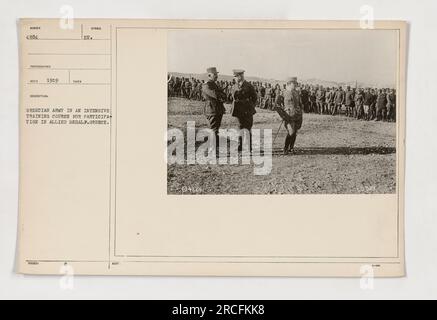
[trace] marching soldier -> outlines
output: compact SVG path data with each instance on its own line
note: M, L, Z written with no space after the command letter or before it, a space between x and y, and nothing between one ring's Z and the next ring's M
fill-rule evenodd
M252 150L251 131L253 124L253 116L256 112L255 107L257 100L257 96L256 92L254 88L249 82L245 80L244 75L244 70L239 69L235 69L233 72L236 82L233 88L233 102L232 115L238 119L239 125L239 130L245 129L249 131L249 144L250 150ZM243 147L243 140L240 136L239 141L238 151L242 151Z
M284 96L284 109L288 116L286 121L284 121L285 127L287 130L287 135L285 140L284 149L284 153L285 155L294 150L294 147L297 135L298 130L301 128L303 120L303 108L299 93L297 90L297 77L292 77L287 79L286 89L283 94Z
M211 129L215 132L216 148L219 146L219 142L218 135L222 120L225 110L223 102L226 98L226 96L222 89L217 85L218 73L216 67L211 67L207 69L208 77L208 81L202 85L202 93L205 100L204 113L209 123Z

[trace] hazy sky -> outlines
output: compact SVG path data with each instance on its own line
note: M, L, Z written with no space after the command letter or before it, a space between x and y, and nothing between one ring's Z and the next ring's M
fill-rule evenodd
M282 80L289 76L295 76L305 79L316 78L322 80L341 82L351 82L355 81L377 85L394 87L396 83L398 44L397 31L385 30L176 30L168 32L168 67L170 72L197 73L205 73L208 66L216 66L221 74L231 75L234 68L241 68L246 70L246 75Z

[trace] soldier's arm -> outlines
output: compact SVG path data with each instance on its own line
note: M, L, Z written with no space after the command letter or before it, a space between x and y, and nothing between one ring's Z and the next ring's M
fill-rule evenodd
M250 98L252 102L253 103L255 104L257 100L258 99L257 94L253 86L251 86L250 95L251 95Z
M224 90L220 88L218 88L217 93L218 100L219 99L223 101L226 100L227 96Z
M217 96L215 91L214 88L210 87L211 86L207 83L205 83L202 87L202 92L206 100L207 99L217 99Z

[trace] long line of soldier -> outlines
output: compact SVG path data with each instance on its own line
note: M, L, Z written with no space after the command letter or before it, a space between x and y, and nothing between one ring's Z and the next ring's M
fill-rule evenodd
M312 113L332 115L344 114L349 117L353 117L357 119L394 122L396 119L396 93L395 89L385 88L352 88L348 85L345 89L341 86L328 87L320 85L302 84L297 89L305 113ZM267 109L271 110L283 104L285 85L256 81L248 81L254 88L257 95L257 107L263 109ZM171 97L181 97L189 99L202 101L204 98L202 94L202 87L206 81L190 77L192 78L181 77L171 77L168 83L168 95ZM233 96L232 89L235 85L235 78L231 81L223 80L218 80L217 84L226 95L225 102L232 103Z

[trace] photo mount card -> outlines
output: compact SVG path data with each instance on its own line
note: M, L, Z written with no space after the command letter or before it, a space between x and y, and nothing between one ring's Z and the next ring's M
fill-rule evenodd
M373 26L364 26L358 21L242 21L198 20L20 19L19 24L20 56L20 175L18 272L25 274L60 274L67 272L80 275L273 276L332 277L400 277L405 275L404 238L406 23L399 21L376 21Z

